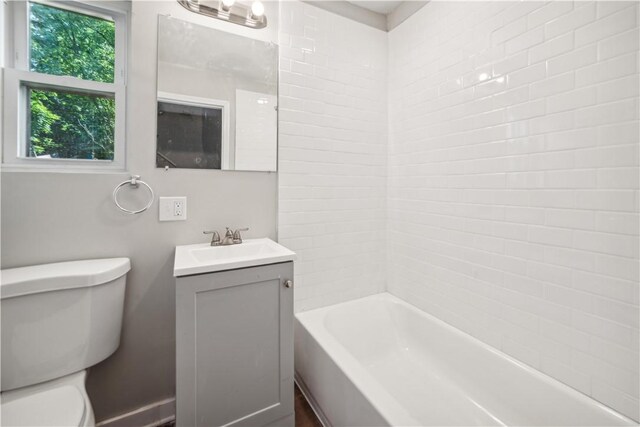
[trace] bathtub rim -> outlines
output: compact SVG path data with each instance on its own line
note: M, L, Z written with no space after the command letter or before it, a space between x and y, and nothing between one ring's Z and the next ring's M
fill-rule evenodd
M461 338L465 339L505 361L522 369L528 374L547 385L566 392L580 403L593 406L631 426L640 426L640 421L636 421L622 414L592 397L570 386L494 347L398 297L388 292L381 292L364 297L310 310L295 313L295 319L315 341L346 377L390 425L420 425L378 382L374 380L361 364L325 327L324 320L329 312L340 307L357 304L367 300L380 301L398 305L430 321ZM304 382L300 373L296 369L296 375ZM312 398L314 393L307 389ZM382 408L379 403L385 403Z
M419 422L414 418L386 391L382 385L370 376L359 361L345 348L339 343L325 327L323 322L327 312L337 307L356 303L366 298L374 297L386 293L381 293L303 312L295 313L295 319L309 336L313 338L325 355L332 361L345 377L358 391L371 406L389 426L420 426ZM327 416L296 366L294 371L304 384L312 398L319 405L319 410L328 421L329 427L334 425ZM310 327L321 335L310 332Z

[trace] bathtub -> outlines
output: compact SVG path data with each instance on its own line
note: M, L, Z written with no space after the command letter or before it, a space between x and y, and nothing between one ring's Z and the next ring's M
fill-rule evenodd
M357 300L296 314L295 323L295 356L296 380L325 426L527 426L603 426L636 425L633 421L581 393L514 359L387 293L383 293Z

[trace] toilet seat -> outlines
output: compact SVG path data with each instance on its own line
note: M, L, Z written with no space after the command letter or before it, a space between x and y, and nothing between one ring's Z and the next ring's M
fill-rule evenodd
M1 405L3 425L14 426L82 426L86 417L86 409L85 400L80 390L72 385L61 385L52 388L15 398L7 402L3 401Z

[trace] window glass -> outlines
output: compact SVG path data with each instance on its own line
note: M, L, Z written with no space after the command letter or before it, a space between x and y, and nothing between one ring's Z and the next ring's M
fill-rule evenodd
M115 25L113 21L40 4L35 2L30 4L30 70L41 73L54 75L71 76L87 80L110 83L114 82L115 54Z
M29 113L27 157L36 157L70 159L114 160L115 100L107 95L85 94L53 89L35 88L27 88L29 100Z

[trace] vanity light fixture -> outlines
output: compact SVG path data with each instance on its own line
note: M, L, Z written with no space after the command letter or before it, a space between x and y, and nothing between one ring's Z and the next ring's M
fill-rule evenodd
M260 29L266 27L267 23L267 19L264 14L265 10L264 5L260 0L255 0L250 7L238 3L234 0L176 0L185 8L190 11L210 17L256 29Z

